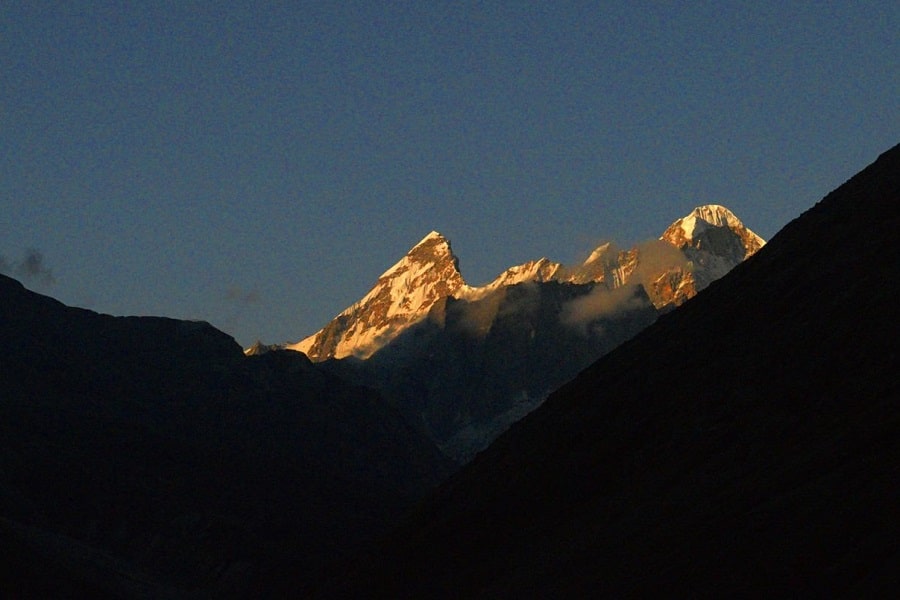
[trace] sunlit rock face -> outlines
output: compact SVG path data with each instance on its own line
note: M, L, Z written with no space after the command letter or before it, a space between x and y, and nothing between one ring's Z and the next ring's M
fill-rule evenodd
M314 361L351 356L367 358L409 326L423 319L438 300L452 295L466 285L458 269L458 260L451 250L450 243L439 233L431 232L408 252L402 259L380 276L374 287L363 298L346 309L319 332L286 348L306 353Z
M689 215L676 221L664 232L660 239L680 249L687 261L686 265L667 269L656 277L650 285L648 291L656 306L679 305L724 275L740 263L757 252L766 243L763 239L748 228L728 209L719 205L706 205L695 208Z

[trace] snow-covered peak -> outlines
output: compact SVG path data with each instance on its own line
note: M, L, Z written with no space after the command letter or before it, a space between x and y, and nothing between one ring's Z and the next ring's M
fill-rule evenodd
M510 267L491 282L484 287L490 289L496 289L503 286L507 286L530 281L543 282L552 279L563 266L558 263L554 262L544 257L536 261L529 261L521 265Z
M441 242L448 242L448 240L440 233L434 230L433 230L425 236L422 240L413 247L414 248L420 245L429 243L435 240Z
M605 256L609 254L612 249L612 244L609 242L605 242L607 243L602 244L592 251L592 252L584 262L583 265L589 265L595 262Z
M436 231L432 231L409 250L403 258L379 276L379 281L398 273L407 271L415 264L425 267L429 265L445 262L452 262L455 270L457 263L457 259L453 253L449 240Z
M710 228L727 228L740 237L746 251L745 256L751 255L764 245L765 241L759 236L750 230L726 207L716 204L709 204L696 207L688 215L677 220L664 232L660 239L668 242L679 248L696 245L698 239Z
M382 274L372 288L362 299L345 309L323 330L287 348L304 352L314 360L352 356L366 358L407 328L425 317L435 302L454 293L466 285L458 269L458 261L451 248L449 241L436 231L432 231L406 253L401 259Z
M686 240L692 240L694 236L702 232L709 226L722 227L726 226L735 227L743 227L743 225L731 211L720 205L711 204L697 207L690 213L676 222L673 227L677 225L681 230Z

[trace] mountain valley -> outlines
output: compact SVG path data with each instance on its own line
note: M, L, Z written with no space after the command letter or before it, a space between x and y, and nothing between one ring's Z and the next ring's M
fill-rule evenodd
M897 518L900 441L896 300L890 286L899 273L900 146L896 145L765 243L721 205L699 206L651 241L626 249L601 244L581 265L563 265L544 258L513 267L482 287L465 283L448 240L433 231L380 277L370 292L318 332L289 347L259 344L243 351L232 337L203 322L154 317L115 317L65 305L0 274L0 595L15 597L169 598L406 597L609 597L661 595L889 596L900 586L900 522Z

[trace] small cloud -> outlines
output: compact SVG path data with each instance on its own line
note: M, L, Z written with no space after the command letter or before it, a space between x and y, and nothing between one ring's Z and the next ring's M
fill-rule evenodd
M44 259L43 255L40 251L33 248L28 248L20 261L10 261L0 255L0 273L11 274L24 280L33 281L48 284L55 284L55 279L51 271L44 263Z
M490 293L486 296L473 301L464 300L454 306L456 310L461 311L458 324L467 334L474 336L485 336L497 317L500 307L507 295L505 287Z
M629 280L643 284L646 289L650 289L653 281L662 274L673 269L689 269L690 265L688 259L683 252L674 246L662 240L651 240L637 245L638 257L638 265Z
M49 283L55 282L51 270L44 265L44 261L43 254L39 251L35 249L28 249L19 267L20 272L27 278L39 279Z
M598 285L589 293L574 299L563 306L560 316L560 320L563 325L573 328L584 335L602 333L602 329L595 321L621 313L646 307L649 303L645 294L638 293L638 285L627 285L611 290L602 285Z
M261 302L261 296L257 290L245 290L237 286L229 286L225 292L225 299L229 301L241 304L257 304Z
M541 307L541 296L538 284L534 282L526 281L510 287L501 287L476 300L469 301L463 300L455 306L459 312L458 326L469 335L476 337L483 337L487 335L498 320L513 315L532 315Z

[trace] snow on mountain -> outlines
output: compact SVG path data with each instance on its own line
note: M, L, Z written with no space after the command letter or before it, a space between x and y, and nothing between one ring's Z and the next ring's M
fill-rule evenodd
M626 271L623 267L627 261L622 253L609 241L597 247L582 264L561 270L557 275L556 280L575 284L596 283L602 283L611 289L623 285L627 277Z
M678 306L758 250L766 242L748 228L728 209L719 205L711 204L698 207L669 226L658 240L640 244L628 250L618 250L611 242L598 246L581 266L567 267L545 258L509 268L488 284L478 287L468 287L458 269L458 262L447 239L435 230L428 234L399 261L381 275L374 286L363 298L346 309L320 331L286 348L303 352L315 361L353 356L366 359L406 329L424 319L437 301L450 296L460 299L477 300L499 289L526 282L541 283L551 281L575 284L602 284L610 290L634 283L642 285L656 307Z
M713 281L723 276L738 264L759 250L766 243L763 239L744 225L731 211L721 205L706 205L695 208L689 215L676 221L659 238L681 250L689 262L686 266L667 270L656 281L656 298L653 289L647 289L655 303L657 297L666 299L674 305L679 305L707 286Z
M542 282L554 280L563 269L562 265L546 258L542 258L536 261L532 260L520 265L510 267L486 285L478 287L468 287L460 290L456 297L471 300L482 297L499 288L526 282Z
M714 228L721 230L729 230L739 236L744 252L742 259L746 258L758 251L765 243L762 238L750 230L728 209L720 205L711 204L697 207L688 215L674 222L663 234L660 239L666 241L679 248L690 246L699 249L705 234Z
M322 330L286 348L303 352L314 360L352 356L366 358L405 329L425 317L434 303L440 299L452 295L466 285L458 269L458 259L452 252L449 241L436 231L432 231L409 251L404 257L380 276L375 285L363 298L346 309Z

